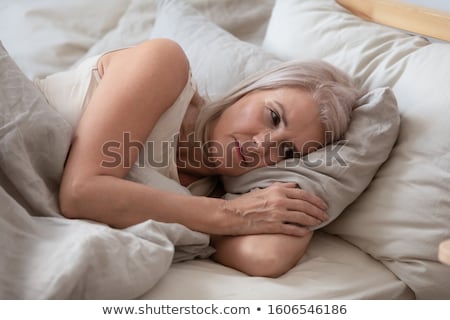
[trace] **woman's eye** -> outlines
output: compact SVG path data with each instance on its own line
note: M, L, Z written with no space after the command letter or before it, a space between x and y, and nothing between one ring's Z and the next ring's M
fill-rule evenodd
M272 121L274 126L278 126L278 125L280 122L280 117L277 112L273 111L275 110L270 110L270 113Z

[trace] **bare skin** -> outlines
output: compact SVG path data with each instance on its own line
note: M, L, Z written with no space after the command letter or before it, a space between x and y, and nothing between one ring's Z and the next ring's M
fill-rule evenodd
M124 166L109 168L100 164L108 160L101 151L104 144L110 140L121 141L125 131L129 133L132 140L144 143L161 115L171 106L185 86L189 70L188 62L181 48L170 40L158 39L149 41L135 47L116 51L103 56L99 63L99 70L102 78L79 123L63 175L60 192L60 208L65 217L88 219L101 222L117 228L124 228L150 219L170 223L180 223L194 230L226 238L213 238L217 249L216 260L249 274L266 275L238 263L237 257L247 256L249 262L258 260L256 254L244 249L244 245L254 242L255 246L270 248L275 255L282 248L291 248L296 261L302 256L311 236L308 227L317 225L326 219L326 205L321 199L298 188L294 184L277 183L267 188L246 194L234 200L188 196L171 193L123 179L131 168ZM291 256L279 256L287 261L276 273L273 269L266 276L280 275L293 265ZM121 155L130 154L132 163L137 160L138 152L135 147L128 150L121 148ZM197 172L183 174L187 177L195 177L206 171L204 167ZM221 174L218 169L207 168L209 174ZM230 241L228 236L239 236ZM185 128L190 127L186 121ZM197 103L193 101L193 109Z

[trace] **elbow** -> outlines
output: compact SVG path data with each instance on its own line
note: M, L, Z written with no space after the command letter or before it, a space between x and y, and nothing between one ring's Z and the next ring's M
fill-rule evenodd
M295 237L284 235L254 235L231 237L213 239L212 244L216 248L216 252L212 258L216 261L245 273L250 276L277 278L283 275L293 268L305 254L309 242L312 236L312 232L302 237Z
M304 255L306 247L298 246L299 239L291 240L291 237L280 235L263 235L259 237L248 237L247 241L240 247L241 251L241 257L247 261L243 266L243 271L250 276L255 276L273 278L277 278L283 275L293 268ZM289 241L293 241L290 245Z
M240 271L250 276L277 278L283 275L296 265L303 255L305 251L301 245L289 245L283 240L287 239L280 235L251 235L249 236L231 237L224 240L213 241L213 245L216 249L216 253L211 257L216 261Z
M67 218L72 219L83 218L82 213L83 211L81 210L82 204L86 202L86 197L85 184L78 181L73 181L69 182L62 182L59 193L59 207L61 215Z
M281 257L276 253L265 252L260 255L253 253L250 257L248 266L243 270L247 275L252 276L273 278L277 278L283 275L293 268L297 262L292 260Z

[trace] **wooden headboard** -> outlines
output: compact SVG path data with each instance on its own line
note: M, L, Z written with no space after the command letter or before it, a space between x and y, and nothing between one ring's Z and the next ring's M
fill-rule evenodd
M336 0L336 2L347 9L354 14L367 20L408 31L443 40L450 41L450 13L443 11L412 4L397 0Z

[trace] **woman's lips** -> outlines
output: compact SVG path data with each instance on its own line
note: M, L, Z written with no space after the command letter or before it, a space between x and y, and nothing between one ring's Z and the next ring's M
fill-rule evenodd
M242 151L239 141L235 139L235 149L238 156L241 162L245 163L246 161L246 160L242 152Z

